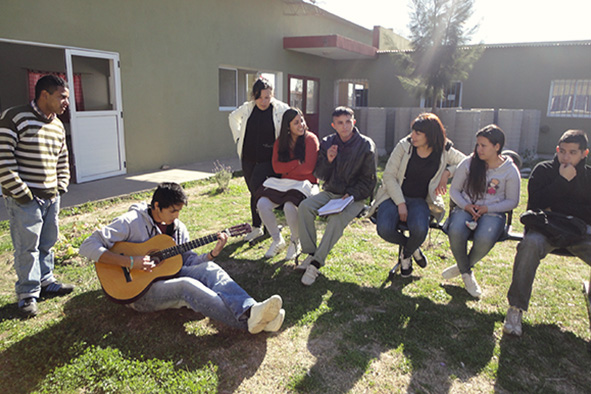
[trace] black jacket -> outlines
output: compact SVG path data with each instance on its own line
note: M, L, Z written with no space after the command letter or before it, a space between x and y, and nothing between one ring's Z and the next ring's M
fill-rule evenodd
M357 128L354 128L354 134L350 140L344 143L336 132L326 137L321 141L319 154L314 174L317 178L324 181L323 190L337 194L348 194L354 197L356 202L372 196L376 183L376 151L374 142L368 137L360 134ZM333 145L338 145L338 154L331 164L327 161L327 150Z
M556 156L553 161L545 161L538 164L534 169L530 177L528 184L528 209L538 209L547 210L548 208L554 211L574 216L583 219L586 223L591 225L591 167L586 165L584 159L579 162L576 167L577 175L570 181L568 181L558 173L560 165Z

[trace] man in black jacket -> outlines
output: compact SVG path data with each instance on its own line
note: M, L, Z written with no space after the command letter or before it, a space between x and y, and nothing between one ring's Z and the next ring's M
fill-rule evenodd
M296 268L306 270L302 278L302 283L308 286L313 284L318 274L318 269L325 264L325 259L332 248L341 237L345 227L362 211L366 199L371 196L376 184L376 152L374 142L368 137L360 134L355 125L354 111L346 107L337 107L332 115L332 127L337 131L322 140L314 175L324 182L322 192L303 201L298 208L299 229L302 252L310 255ZM343 211L329 216L327 226L321 241L317 246L316 238L315 218L318 214L318 210L332 199L344 199L353 196L354 201L345 207Z
M591 266L591 167L585 164L585 159L589 151L587 147L588 139L584 132L580 130L568 130L560 138L554 160L539 163L533 170L528 183L528 209L536 209L549 210L577 217L587 222L587 236L581 241L565 248ZM522 335L522 313L527 310L532 291L532 287L536 272L541 260L549 253L557 248L548 238L536 231L528 230L523 239L518 245L514 263L512 281L508 294L508 299L510 306L504 324L504 333L518 336Z

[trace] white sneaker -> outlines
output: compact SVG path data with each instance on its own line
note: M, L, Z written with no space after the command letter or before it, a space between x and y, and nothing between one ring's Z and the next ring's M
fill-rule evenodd
M271 258L275 256L278 252L284 248L285 248L286 244L284 239L280 234L278 240L273 240L268 250L263 257L267 258Z
M318 268L315 266L310 264L307 268L303 276L302 275L301 283L305 285L305 286L309 286L313 284L318 276L319 275Z
M446 279L451 279L456 277L460 275L461 273L458 266L456 264L445 269L442 273L443 278Z
M297 241L290 241L289 247L288 247L285 259L289 261L290 260L294 260L301 252L301 246L299 240Z
M522 315L523 311L516 307L511 306L508 310L504 323L503 329L504 333L516 336L522 336Z
M247 234L244 238L244 241L250 242L264 235L264 232L263 227L253 227L251 232Z
M314 258L312 255L308 255L304 260L303 262L295 266L295 269L298 270L306 270Z
M248 331L253 334L260 333L267 325L275 319L280 312L282 305L282 298L278 295L273 295L273 296L262 302L257 303L250 308L250 316L248 320Z
M480 286L478 284L475 279L473 272L469 272L471 273L466 273L462 274L462 278L464 282L466 290L467 290L470 295L476 298L479 298L482 294Z
M270 322L265 326L264 331L267 332L274 332L278 331L281 327L283 323L285 316L285 311L284 309L280 309L279 313L275 318L275 319Z

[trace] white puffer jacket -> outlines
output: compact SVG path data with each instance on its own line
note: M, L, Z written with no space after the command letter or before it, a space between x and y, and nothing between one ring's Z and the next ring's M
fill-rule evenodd
M402 184L405 180L406 169L412 153L412 145L410 141L410 137L405 137L397 144L390 157L383 173L382 183L367 215L371 216L382 202L390 197L396 205L405 202L404 196L402 190ZM434 176L429 182L428 193L426 200L429 206L431 214L440 222L445 214L445 205L442 197L436 195L435 191L441 179L443 172L447 169L453 177L457 165L465 158L464 154L452 147L451 141L448 141L441 155L439 168Z
M229 114L229 123L233 136L234 141L237 147L237 153L241 159L242 154L244 135L245 135L247 122L255 106L255 101L248 101ZM289 107L288 105L272 97L271 100L271 104L273 108L273 121L275 128L275 139L279 136L282 118L284 113Z

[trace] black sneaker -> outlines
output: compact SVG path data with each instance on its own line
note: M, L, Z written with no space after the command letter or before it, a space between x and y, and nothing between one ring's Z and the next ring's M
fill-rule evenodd
M41 287L41 296L60 296L68 294L72 292L74 288L74 285L57 282L54 282Z
M414 260L421 268L425 268L426 267L428 262L426 257L420 249L419 247L418 249L416 249L412 256Z
M401 277L406 278L411 276L413 271L412 263L412 259L411 257L405 258L401 255L399 255L400 261L400 271Z
M30 297L19 300L18 305L19 308L22 314L26 317L32 317L37 315L38 311L37 305L37 301L35 297Z

